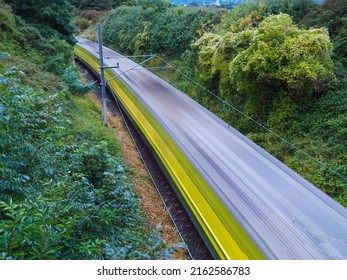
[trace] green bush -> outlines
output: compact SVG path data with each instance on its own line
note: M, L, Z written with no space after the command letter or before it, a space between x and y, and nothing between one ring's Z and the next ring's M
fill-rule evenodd
M30 0L3 0L4 2L9 4L17 15L21 16L24 20L40 30L41 34L47 38L51 36L55 36L67 40L70 44L75 42L73 35L74 30L70 23L72 15L71 13L73 8L69 1L65 0L59 0L55 1L45 0L38 1Z
M80 80L79 74L76 68L70 66L64 70L62 76L61 75L62 80L66 83L70 91L77 94L84 95L91 91L93 87L94 83L93 82L87 83L82 83Z
M4 32L14 32L15 30L15 20L14 16L12 12L11 6L5 4L0 1L0 30Z

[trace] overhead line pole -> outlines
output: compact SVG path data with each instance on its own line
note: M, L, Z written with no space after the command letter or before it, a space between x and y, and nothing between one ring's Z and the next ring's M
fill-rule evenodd
M102 95L103 113L104 125L108 127L107 112L107 108L106 89L106 85L104 71L105 68L119 68L119 64L118 62L116 66L104 66L103 57L103 49L102 38L101 27L100 23L97 23L98 44L99 46L99 59L100 69L101 87Z
M99 57L100 67L101 87L102 95L103 113L104 125L107 126L108 126L107 115L107 108L106 91L105 86L104 71L103 54L102 39L101 28L100 23L97 23L98 45L99 43Z

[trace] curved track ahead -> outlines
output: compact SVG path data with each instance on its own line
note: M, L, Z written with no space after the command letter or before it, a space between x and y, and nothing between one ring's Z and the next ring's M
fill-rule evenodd
M115 65L118 61L121 68L112 70L116 75L125 71L119 78L133 93L162 126L189 160L257 247L266 259L347 259L347 209L342 206L321 191L254 143L210 112L172 86L140 66L128 71L126 70L136 67L136 63L107 48L104 48L105 65ZM98 45L86 39L78 38L78 45L98 58Z

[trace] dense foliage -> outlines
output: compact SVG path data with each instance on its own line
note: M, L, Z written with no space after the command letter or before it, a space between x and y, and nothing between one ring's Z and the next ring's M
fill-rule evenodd
M269 111L276 110L277 117L283 109L279 105L285 100L285 106L293 106L292 111L284 117L289 121L293 119L290 115L306 108L301 106L315 94L322 92L333 78L333 64L330 57L332 48L327 31L323 29L302 30L295 26L289 16L285 14L268 17L260 23L258 29L247 29L236 33L228 32L223 35L207 33L198 40L194 45L198 50L198 58L201 65L211 72L210 76L220 80L220 93L230 99L236 100L240 94L245 101L245 111L248 115L263 119ZM281 119L280 127L285 120Z
M159 230L151 230L147 227L148 223L138 204L138 199L131 186L127 175L129 171L124 166L113 131L101 126L101 112L92 100L84 97L93 85L81 83L78 75L72 64L72 47L63 40L53 35L47 38L41 35L40 30L30 25L11 12L10 6L2 4L0 8L0 15L4 15L6 20L0 22L1 35L0 53L0 232L0 259L155 259L168 258L173 248L167 249ZM28 29L36 32L27 34Z
M66 40L70 43L74 42L73 34L74 30L70 23L71 18L73 14L71 14L73 7L68 0L59 0L55 1L47 0L36 1L32 0L2 0L6 3L10 4L15 13L20 16L29 23L38 28L46 37L53 36L62 38Z
M24 51L27 57L34 63L42 65L44 69L55 74L62 75L66 68L68 68L71 63L71 59L73 52L71 45L63 38L72 36L72 34L64 36L58 34L60 33L51 26L41 26L14 14L11 7L0 0L0 12L1 18L0 31L0 50L4 52L9 52L15 56L13 57L19 57ZM54 30L48 34L46 31L50 29ZM73 30L72 26L68 27ZM44 25L46 23L40 22Z
M167 7L157 8L144 6L120 7L112 11L104 23L104 36L106 42L121 51L130 54L157 53L177 69L156 71L157 74L167 80L238 129L344 205L347 205L347 147L345 141L347 127L346 88L346 34L347 22L346 1L340 0L313 1L309 0L250 0L228 11L221 9L192 7L184 8ZM150 66L166 66L163 60L153 61ZM191 77L203 86L199 86L186 77ZM285 141L274 134L281 135L292 143Z
M346 68L347 66L347 5L346 1L342 0L325 0L322 5L316 6L316 9L312 9L308 15L308 16L303 19L302 23L306 25L311 25L319 27L326 27L329 31L329 33L334 45L334 52L338 60L343 63Z
M122 6L112 11L108 16L103 25L104 39L110 44L114 44L119 49L127 53L162 53L172 56L178 56L188 49L191 44L199 33L199 29L212 22L217 22L219 18L219 13L215 10L200 8L180 8L171 7L165 2L158 1L149 6L144 7L140 6Z
M130 5L134 4L135 1L131 0L69 0L70 3L76 8L83 10L110 10L121 5L126 5L126 4Z

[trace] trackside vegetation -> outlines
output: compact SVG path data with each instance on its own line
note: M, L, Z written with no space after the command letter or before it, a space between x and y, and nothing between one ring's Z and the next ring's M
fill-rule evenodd
M0 259L158 259L169 258L173 250L163 239L159 228L154 230L149 228L147 219L139 207L139 197L134 193L128 176L131 172L125 165L120 155L117 139L112 131L102 126L98 107L86 95L94 85L80 82L79 75L72 63L72 46L68 42L70 37L69 28L62 29L60 25L44 26L47 10L33 21L25 5L18 10L17 1L13 2L16 15L12 12L12 7L0 1L0 187ZM42 7L38 5L34 13L40 13ZM70 5L65 1L59 1L63 4ZM51 32L47 28L56 30Z

